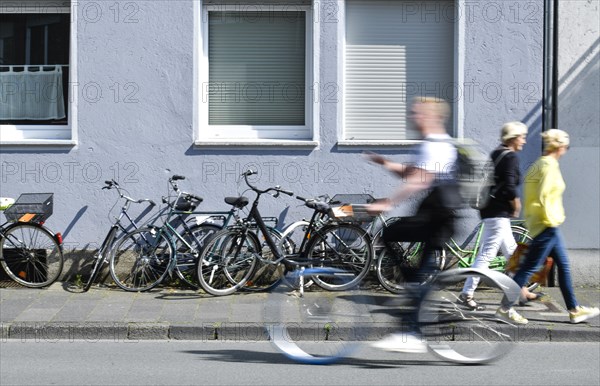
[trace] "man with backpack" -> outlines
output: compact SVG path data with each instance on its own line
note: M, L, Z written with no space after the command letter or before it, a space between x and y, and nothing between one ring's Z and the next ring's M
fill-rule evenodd
M379 155L372 153L366 155L370 161L381 165L388 170L403 179L403 183L389 198L375 202L369 206L369 212L378 213L390 210L399 203L420 192L427 191L426 197L421 202L415 215L411 217L401 219L391 224L384 230L383 239L387 244L399 241L419 241L425 244L421 265L410 281L418 283L423 281L438 269L435 256L436 250L440 250L453 234L456 217L456 210L462 206L462 199L459 185L454 177L457 157L457 149L447 132L445 126L450 114L450 108L447 102L439 98L427 97L418 97L413 102L410 115L424 140L419 148L417 157L413 162L405 164L395 163ZM413 301L415 309L405 320L409 331L405 333L394 333L375 343L374 347L389 351L410 352L418 353L427 351L426 345L418 333L417 318L418 306L426 286L418 286Z

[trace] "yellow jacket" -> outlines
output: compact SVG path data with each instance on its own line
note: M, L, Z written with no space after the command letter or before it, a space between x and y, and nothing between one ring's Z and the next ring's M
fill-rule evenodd
M548 156L542 156L529 168L526 174L524 186L524 217L531 236L535 237L549 227L556 227L563 223L565 219L565 214L562 200L562 196L566 186L561 173L558 162L555 158Z

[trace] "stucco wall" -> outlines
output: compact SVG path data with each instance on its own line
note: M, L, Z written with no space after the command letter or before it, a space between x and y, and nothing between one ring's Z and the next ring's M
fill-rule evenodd
M600 194L600 174L598 170L600 163L600 7L600 1L577 1L559 2L559 23L558 70L559 86L557 103L558 107L558 128L567 131L571 138L571 149L561 161L563 175L567 184L565 195L565 208L568 217L563 227L566 239L570 246L582 248L598 248L600 244L600 212L598 201Z
M377 197L390 194L397 181L377 167L363 161L360 156L365 147L337 147L341 109L337 102L342 96L340 53L343 33L338 22L343 16L343 1L320 1L320 88L329 97L320 99L319 147L315 148L214 148L193 146L194 10L193 1L153 1L117 2L119 13L115 12L113 2L79 1L77 17L79 85L75 88L79 96L78 143L75 147L48 148L30 147L2 147L0 157L2 163L1 196L15 196L24 191L47 191L55 193L55 213L47 225L66 234L67 248L79 249L100 242L110 223L107 214L114 201L114 193L100 190L105 179L117 178L134 197L148 197L157 200L168 192L166 179L175 172L189 177L180 186L206 198L201 208L209 210L226 209L221 198L243 192L245 186L237 184L237 177L246 167L259 168L258 185L278 184L301 195L369 192ZM456 81L461 92L454 102L462 112L456 130L479 141L489 151L496 145L500 124L510 120L523 120L531 126L528 146L522 157L523 169L538 156L541 106L543 1L506 2L458 1L456 48L458 65ZM280 216L288 222L310 215L310 211L291 198L263 199L264 214ZM372 149L389 155L399 161L406 159L411 151L405 147ZM464 228L470 227L477 218L473 210L465 214L471 219ZM410 212L410 203L398 212Z

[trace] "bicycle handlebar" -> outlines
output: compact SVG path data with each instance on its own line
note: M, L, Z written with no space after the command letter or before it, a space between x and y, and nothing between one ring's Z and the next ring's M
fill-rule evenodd
M106 187L105 185L102 189L107 189L109 190L113 188L114 187L118 188L120 187L118 183L113 179L114 180L106 180L105 183Z
M330 210L330 206L327 202L315 199L308 199L300 196L296 196L297 199L303 201L308 208L314 209L319 212L323 212L324 213Z
M149 199L140 199L136 201L135 202L139 204L144 202L148 202L152 207L155 206L156 206L156 204L153 200Z
M123 195L123 190L118 183L113 179L111 180L107 180L105 181L105 185L106 186L102 187L102 190L106 189L109 190L113 188L116 188L120 197L124 199L128 202L132 202L135 203L140 204L144 202L148 202L151 207L157 206L156 205L156 204L153 200L149 199L134 199L124 194Z
M291 191L285 190L280 187L281 186L270 187L264 190L259 189L248 181L248 177L257 173L256 171L248 170L241 174L244 178L247 185L254 191L258 194L262 194L274 191L276 192L276 197L280 192L289 196L293 196L295 194Z

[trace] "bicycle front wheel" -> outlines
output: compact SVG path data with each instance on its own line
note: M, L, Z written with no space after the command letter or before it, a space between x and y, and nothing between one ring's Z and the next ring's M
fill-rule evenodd
M48 286L57 280L63 269L63 254L60 245L52 233L39 224L18 223L7 228L0 243L0 262L9 277L21 285L33 288L39 288Z
M351 224L331 224L316 231L307 248L307 256L314 266L331 268L345 272L342 275L312 276L315 284L324 289L332 291L340 291L354 287L365 277L369 270L372 259L372 245L369 234L359 226Z
M249 231L224 229L216 234L207 244L203 250L198 261L197 270L198 279L201 286L207 293L217 296L229 295L244 286L253 273L256 265L257 257L261 250L261 246L257 236Z
M191 288L196 289L200 287L198 280L196 267L201 250L211 237L221 230L221 227L213 224L201 224L192 227L187 231L183 233L182 237L188 245L178 239L176 243L177 251L176 262L176 273L182 282Z
M110 270L112 278L119 287L126 291L136 292L149 290L161 283L167 274L170 262L174 254L170 241L165 234L154 228L143 228L134 231L122 237L111 252L110 265Z
M244 287L244 290L255 291L267 291L277 285L284 277L285 271L285 267L282 263L277 261L275 255L267 243L264 235L261 235L261 258L256 264L254 271ZM279 253L283 255L288 255L294 252L294 247L290 240L283 238L281 232L273 228L268 228L269 234L279 249Z
M468 268L445 271L438 275L430 286L419 306L419 323L421 332L427 341L431 352L448 361L467 364L486 363L505 355L513 346L513 342L518 336L519 326L496 318L495 313L502 303L504 295L510 302L518 299L520 290L514 281L498 271L472 269ZM459 297L465 279L470 276L478 276L482 283L478 290L478 304L485 306L485 310L473 311L461 304Z
M108 234L104 240L100 248L94 255L94 260L92 270L89 277L87 281L83 287L83 292L88 292L96 278L104 266L104 264L109 262L108 257L109 252L111 247L114 243L116 235L118 231L118 227L112 227Z

